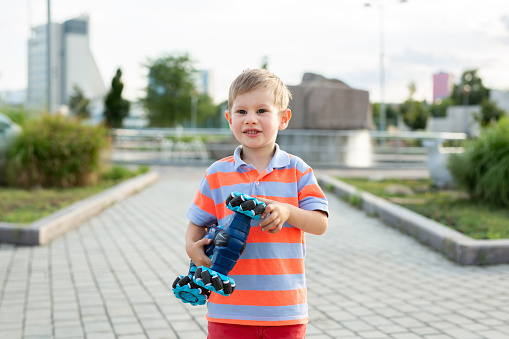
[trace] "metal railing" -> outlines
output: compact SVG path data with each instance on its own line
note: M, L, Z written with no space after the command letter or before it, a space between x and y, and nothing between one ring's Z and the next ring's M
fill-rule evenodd
M279 133L277 141L283 150L300 157L313 166L318 167L425 167L430 146L443 143L452 151L457 151L467 136L463 133L402 132L309 130L296 130L288 129ZM111 131L114 149L112 156L113 162L148 164L172 164L207 165L214 161L232 154L238 143L229 129L194 129L172 128L145 128L143 129L115 129Z

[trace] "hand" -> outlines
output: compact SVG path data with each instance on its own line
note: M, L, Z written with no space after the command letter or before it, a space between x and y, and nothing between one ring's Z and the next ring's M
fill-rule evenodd
M269 233L275 233L279 232L282 228L284 223L289 219L290 215L290 209L288 204L283 203L275 201L269 199L261 198L257 197L257 199L267 204L267 206L264 211L261 215L262 220L259 224L263 232L268 230Z
M186 251L189 256L196 266L200 266L211 267L211 260L206 254L205 256L205 251L204 247L212 242L212 239L203 238L195 242L190 242L186 244Z

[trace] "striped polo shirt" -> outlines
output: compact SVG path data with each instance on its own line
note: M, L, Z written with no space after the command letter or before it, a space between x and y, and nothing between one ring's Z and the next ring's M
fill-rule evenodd
M236 289L228 298L213 292L208 302L208 312L207 319L212 322L262 326L269 326L303 324L308 322L308 309L304 266L305 248L304 232L288 223L284 224L282 230L274 234L262 232L257 220L252 220L245 250L229 275L236 281ZM240 157L241 145L235 150L234 155L215 162L207 170L194 199L186 215L190 221L199 226L209 226L215 223L226 225L233 213L225 206L225 199L231 192L236 191L257 197L261 197L294 205L306 210L318 210L328 212L327 201L314 176L312 169L302 159L282 151L276 143L276 153L266 169L261 174L251 165L246 164Z

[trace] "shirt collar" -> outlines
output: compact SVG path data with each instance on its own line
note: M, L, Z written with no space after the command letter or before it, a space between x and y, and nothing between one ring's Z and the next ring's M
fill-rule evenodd
M274 168L280 168L288 166L290 163L290 158L288 153L280 149L279 145L276 142L276 151L267 168L267 173L271 173ZM235 170L238 171L240 167L245 166L250 166L242 160L240 155L242 150L242 146L239 146L235 149L234 154Z

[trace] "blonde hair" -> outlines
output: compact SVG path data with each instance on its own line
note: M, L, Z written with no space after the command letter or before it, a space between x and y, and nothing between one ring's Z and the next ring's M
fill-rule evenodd
M274 104L279 111L287 109L292 96L289 90L277 76L265 69L245 69L232 83L229 90L228 106L230 111L231 111L234 100L239 96L248 92L262 88L272 91L275 98L275 102Z

